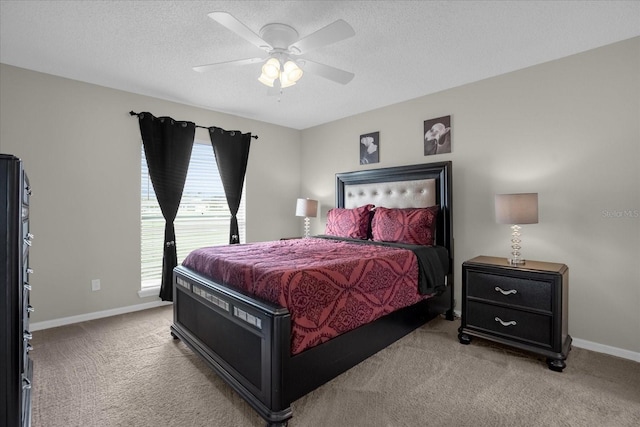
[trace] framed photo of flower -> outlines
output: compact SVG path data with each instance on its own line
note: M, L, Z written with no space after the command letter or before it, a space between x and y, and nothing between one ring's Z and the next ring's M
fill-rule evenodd
M430 155L447 153L451 153L451 116L445 116L443 117L437 118L424 121L424 156Z
M374 133L365 134L360 136L360 165L375 163L379 163L379 145L380 143L379 132L372 132Z

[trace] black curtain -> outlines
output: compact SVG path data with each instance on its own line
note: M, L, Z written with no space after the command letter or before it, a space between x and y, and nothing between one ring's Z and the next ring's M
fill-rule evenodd
M217 164L221 177L231 215L231 220L229 238L229 244L236 244L240 243L237 214L241 199L249 152L251 139L251 133L247 133L243 134L237 131L226 131L222 129L214 127L209 127L209 133Z
M195 133L195 124L191 122L176 121L169 117L161 117L157 118L147 112L138 114L140 129L150 176L159 205L166 222L165 229L162 275L160 298L164 301L172 301L173 297L173 270L177 264L177 256L175 238L174 222L180 203L188 169Z

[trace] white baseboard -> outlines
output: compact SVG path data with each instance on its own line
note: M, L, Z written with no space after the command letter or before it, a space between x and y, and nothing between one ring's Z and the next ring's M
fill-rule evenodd
M45 321L31 323L29 326L30 331L34 331L52 328L92 320L148 309L172 304L172 302L162 301L156 301L152 302L122 307L119 308L84 314L56 319Z
M581 348L588 350L628 359L633 361L640 362L640 353L624 349L614 347L589 341L577 338L573 338L572 343L573 346Z
M572 337L572 345L576 347L592 351L606 354L638 362L640 362L640 353L593 342L581 339ZM454 310L454 314L457 318L461 317L461 312L457 310Z

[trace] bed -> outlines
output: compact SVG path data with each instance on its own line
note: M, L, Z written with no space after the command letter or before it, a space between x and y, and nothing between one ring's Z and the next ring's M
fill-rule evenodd
M453 321L453 247L451 197L451 162L434 163L366 170L336 174L336 208L352 209L369 204L377 207L400 208L426 207L434 204L439 208L435 223L434 246L447 251L443 283L427 291L428 297L420 298L397 310L382 313L369 322L331 336L299 338L300 314L278 302L277 296L268 298L228 284L233 278L213 280L210 274L196 271L195 265L177 267L174 271L174 317L170 332L174 338L179 339L199 355L271 426L284 426L292 416L291 403L399 339L440 314ZM278 245L294 252L307 243L302 239L296 242L282 242ZM242 245L234 245L236 250L242 250ZM363 252L373 252L366 247Z

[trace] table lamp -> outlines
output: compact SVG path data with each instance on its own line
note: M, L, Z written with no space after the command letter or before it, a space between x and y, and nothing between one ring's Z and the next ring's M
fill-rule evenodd
M296 216L305 218L304 220L305 238L309 238L309 227L310 217L317 217L317 212L318 204L317 200L298 198L296 206Z
M525 260L521 257L520 248L521 250L520 228L520 224L533 224L538 223L538 193L521 193L517 194L499 194L495 195L495 214L496 222L502 224L511 224L512 233L511 236L511 245L512 251L508 262L512 265L521 265L525 264Z

